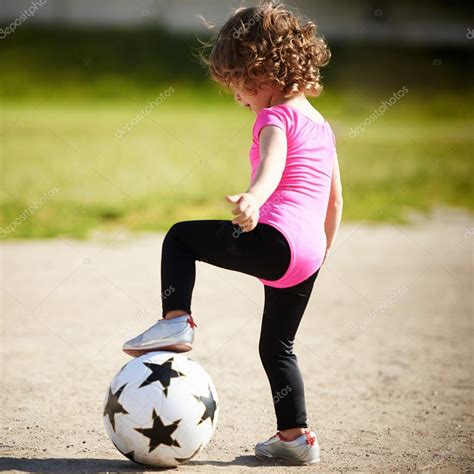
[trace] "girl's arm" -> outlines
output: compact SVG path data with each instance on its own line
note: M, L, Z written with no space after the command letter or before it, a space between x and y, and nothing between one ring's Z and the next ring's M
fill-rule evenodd
M260 163L253 182L246 192L255 196L258 202L259 206L263 205L277 187L281 179L285 167L287 154L287 140L285 132L281 129L275 126L270 125L265 127L261 130L259 138L260 156Z
M343 208L342 184L341 181L338 159L336 153L335 158L334 167L332 176L330 193L327 212L325 222L325 230L327 241L326 258L335 239L341 221Z

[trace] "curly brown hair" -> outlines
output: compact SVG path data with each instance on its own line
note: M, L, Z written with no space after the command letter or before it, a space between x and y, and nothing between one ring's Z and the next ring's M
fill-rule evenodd
M263 0L258 7L245 7L237 9L223 26L209 45L211 52L205 61L209 68L211 77L217 82L231 88L236 86L254 95L259 88L267 86L279 89L286 98L301 93L310 96L319 96L322 90L320 68L329 62L331 53L324 39L316 33L316 24L290 11L277 0Z

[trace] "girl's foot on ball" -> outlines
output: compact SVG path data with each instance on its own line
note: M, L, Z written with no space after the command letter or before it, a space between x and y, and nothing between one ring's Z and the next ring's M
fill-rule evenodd
M186 352L191 350L194 337L194 327L196 326L191 315L186 314L184 315L160 320L141 334L123 344L122 350L130 356L137 357L151 351L163 351Z
M312 464L320 461L320 450L316 436L314 432L307 431L293 440L289 441L279 433L273 436L266 441L258 443L255 447L255 454L258 459L281 459L298 464Z

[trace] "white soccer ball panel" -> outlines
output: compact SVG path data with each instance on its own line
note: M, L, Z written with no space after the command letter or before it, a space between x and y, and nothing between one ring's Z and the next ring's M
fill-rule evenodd
M195 398L191 389L186 381L179 382L169 390L167 396L163 396L161 410L160 412L162 417L170 423L179 419L186 421L190 420L196 423L199 421L203 408L202 403ZM183 407L185 407L185 411L183 411Z
M210 420L207 420L202 423L197 425L193 423L187 423L179 426L177 432L176 436L183 449L183 453L185 450L188 454L184 454L180 457L189 457L200 448L204 448L209 442L212 436L214 430Z
M163 400L162 389L154 385L150 385L142 387L138 384L130 387L126 386L122 394L122 404L129 413L129 417L135 421L137 427L151 423L153 418L153 409L157 413L161 413L162 398Z
M135 430L137 424L132 420L126 416L121 416L115 423L115 430L113 430L111 425L107 420L105 421L107 433L115 446L123 455L127 455L133 453L135 460L138 454L146 454L148 450L148 446L147 439L143 437L143 435Z
M188 384L192 387L195 392L202 395L208 392L209 383L213 383L207 373L199 364L189 359L186 368L186 380Z
M146 377L145 376L149 370L146 366L139 362L138 363L138 358L132 360L122 367L122 368L116 375L111 382L111 386L114 392L118 390L122 386L126 383L130 385L140 384Z

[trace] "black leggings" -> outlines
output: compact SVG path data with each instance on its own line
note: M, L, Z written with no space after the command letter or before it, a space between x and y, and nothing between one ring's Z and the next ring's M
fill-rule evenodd
M267 224L260 223L250 232L242 232L239 226L227 220L196 220L179 222L173 225L165 236L162 248L161 275L163 316L168 312L174 310L183 310L191 314L191 302L196 273L195 264L196 260L272 281L279 279L285 274L290 262L291 254L289 244L279 230ZM295 335L311 294L319 269L312 276L297 285L286 288L276 288L264 285L265 299L259 346L259 354L270 383L277 420L277 429L282 430L299 427L308 428L307 421L303 381L293 349Z

